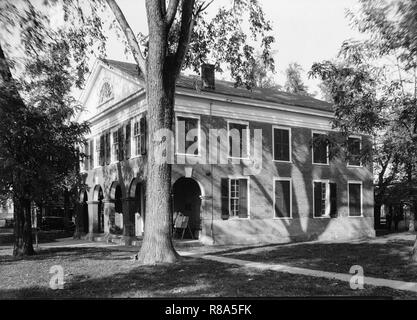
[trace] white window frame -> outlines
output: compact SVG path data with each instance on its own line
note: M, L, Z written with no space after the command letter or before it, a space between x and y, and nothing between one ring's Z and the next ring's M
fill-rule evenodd
M279 126L275 125L273 126L272 127L272 160L275 162L288 163L292 163L292 132L291 127ZM275 129L285 130L289 131L289 159L288 161L284 160L275 160L274 155L275 157L275 140L274 142L275 133L274 135Z
M251 216L250 205L250 177L246 176L236 176L230 175L232 176L228 176L228 201L229 219L249 220ZM246 179L247 181L247 212L248 210L247 218L242 218L238 216L232 216L231 213L231 180L239 180L241 179Z
M350 135L349 134L348 139L351 138L356 138L360 140L360 152L362 149L362 136L356 135ZM359 168L363 167L363 165L362 161L360 161L360 165L353 165L349 164L349 159L347 162L347 167L352 168Z
M358 180L348 180L347 183L347 195L348 213L348 217L353 218L362 218L364 217L363 212L363 182ZM350 213L350 205L349 201L350 197L349 190L349 185L352 184L359 184L360 186L360 209L361 215L359 216L352 216Z
M202 153L201 148L201 119L200 115L191 114L185 113L176 113L175 116L175 155L181 156L192 157L200 157ZM178 144L179 146L178 139L178 119L179 117L193 119L197 119L198 121L198 127L197 125L198 135L197 137L198 141L198 154L190 154L186 153L186 149L184 154L178 151Z
M312 205L313 217L315 219L330 219L331 217L330 211L331 211L330 186L331 181L328 179L314 179L312 183L312 194L313 202L312 200L313 207ZM315 216L315 202L314 187L314 183L316 183L317 182L326 183L326 197L325 202L326 200L325 211L325 215L319 216Z
M111 159L110 163L112 164L120 162L118 160L118 158L116 154L116 159L114 159L115 156L114 151L115 153L114 146L114 134L118 135L118 129L116 126L116 128L111 130L110 133L110 139L111 143L110 150L111 156L110 160ZM119 142L118 143L119 145Z
M314 165L318 165L327 166L330 164L329 157L329 145L326 146L326 163L315 163L314 160L314 143L311 148L312 158L312 164ZM312 141L314 141L314 134L318 134L325 135L328 133L323 131L318 131L312 130L311 135Z
M140 122L143 115L142 115L134 117L131 121L130 130L131 143L130 146L131 155L130 159L138 158L139 157L143 157L139 149L137 154L136 152L136 139L134 133L134 126L137 121L138 125L139 133L140 131ZM139 139L140 139L140 134L138 135Z
M236 120L232 119L234 120L227 120L227 154L229 159L243 159L247 160L250 159L250 130L249 121ZM246 125L247 127L247 153L246 157L236 157L230 156L230 123L237 124Z
M293 206L292 202L293 198L292 184L292 178L286 177L273 177L273 205L272 209L273 215L273 219L280 220L288 220L293 219ZM275 182L277 181L289 181L290 183L290 216L288 217L278 217L276 216L275 207L275 200L276 202L275 195Z

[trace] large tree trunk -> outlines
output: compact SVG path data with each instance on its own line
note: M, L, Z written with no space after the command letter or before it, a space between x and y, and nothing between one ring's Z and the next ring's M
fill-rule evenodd
M171 263L177 261L179 257L173 246L172 239L172 220L170 196L171 192L171 164L159 162L155 155L161 155L165 145L161 140L155 141L155 134L160 130L165 129L172 130L174 109L175 77L166 56L167 42L167 33L166 26L153 22L158 20L152 16L156 11L148 10L149 32L150 36L147 75L147 79L148 129L147 177L146 198L146 214L144 238L138 257L139 261L144 264Z
M31 213L30 206L30 200L26 199L19 198L14 198L14 221L15 223L14 228L15 240L13 254L15 256L21 256L34 255L35 253L33 248L32 233Z

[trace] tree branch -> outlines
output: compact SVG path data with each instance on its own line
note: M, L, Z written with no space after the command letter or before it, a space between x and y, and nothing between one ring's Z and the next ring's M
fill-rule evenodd
M191 36L195 21L195 15L194 17L193 12L195 0L183 0L182 7L181 23L181 27L177 50L175 54L174 65L174 71L175 79L179 75L182 65L185 56L187 51Z
M112 11L115 17L124 33L126 37L134 58L146 80L147 76L146 60L141 50L138 42L134 34L123 13L120 8L114 0L106 0L108 5Z
M175 18L176 13L178 8L179 0L170 0L166 14L166 19L167 29L169 30Z

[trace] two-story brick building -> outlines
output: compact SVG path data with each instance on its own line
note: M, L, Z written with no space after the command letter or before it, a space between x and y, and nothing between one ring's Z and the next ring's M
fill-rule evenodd
M312 139L333 130L330 123L333 116L330 104L312 98L264 89L248 90L234 87L233 83L214 80L214 70L207 65L202 72L204 82L197 77L181 76L177 85L173 133L175 137L172 149L166 152L174 160L172 178L172 210L188 217L193 235L205 243L251 243L280 242L319 239L350 239L374 235L372 168L357 161L354 157L367 137L361 135L349 137L351 160L337 159L329 160L328 147L324 144L312 144ZM147 141L158 133L147 132L147 110L144 84L138 75L136 65L108 60L96 62L81 100L85 109L79 116L79 121L88 120L92 124L85 151L91 156L83 164L88 189L81 193L82 213L82 230L91 236L99 234L123 233L126 237L141 236L146 215L145 208L146 169L147 153ZM237 153L233 151L235 143L228 143L232 132L237 134ZM220 147L210 148L211 132L217 132L211 142L218 142ZM180 129L188 133L192 129L198 133L187 137L179 134ZM214 149L220 154L213 157ZM226 156L220 161L222 151Z

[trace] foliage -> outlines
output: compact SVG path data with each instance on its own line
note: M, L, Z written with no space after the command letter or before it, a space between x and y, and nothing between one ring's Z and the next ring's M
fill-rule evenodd
M308 96L309 95L307 86L304 83L301 77L301 74L303 71L302 67L297 63L296 62L294 63L290 63L285 72L286 74L286 82L284 86L285 91L296 94L304 95Z

